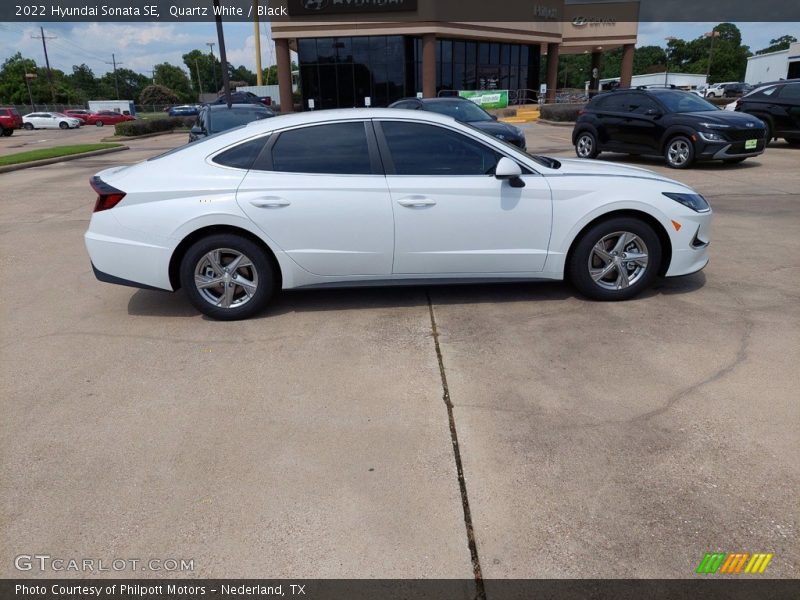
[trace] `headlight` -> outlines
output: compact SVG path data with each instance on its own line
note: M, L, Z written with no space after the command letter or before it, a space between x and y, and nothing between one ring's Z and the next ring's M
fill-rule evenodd
M710 132L698 131L700 138L706 141L723 141L724 139L722 135L714 132Z
M705 128L708 129L727 129L731 128L731 126L727 124L715 123L699 123L700 126Z
M710 206L703 196L698 194L684 193L679 193L663 192L663 195L678 202L691 209L697 212L706 212L710 210Z

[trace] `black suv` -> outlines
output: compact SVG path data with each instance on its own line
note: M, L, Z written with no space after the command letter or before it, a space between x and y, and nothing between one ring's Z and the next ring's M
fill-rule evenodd
M189 134L189 143L193 141L241 126L254 121L276 116L272 110L260 104L233 104L230 108L226 105L213 104L202 107L196 121Z
M736 105L736 111L752 115L762 120L767 125L767 143L774 137L782 137L791 145L800 147L800 80L794 79L759 86L755 90L739 99Z
M766 132L764 123L756 117L722 110L692 93L666 89L627 89L603 93L592 99L579 116L574 127L572 141L579 158L594 158L602 151L608 151L647 155L662 155L671 168L687 168L696 160L722 160L727 163L736 163L764 152Z

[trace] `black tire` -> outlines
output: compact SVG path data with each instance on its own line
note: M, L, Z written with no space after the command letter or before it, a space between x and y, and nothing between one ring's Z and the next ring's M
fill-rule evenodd
M13 129L3 129L2 132L2 136L7 137L9 137L13 135L14 131Z
M788 138L784 138L785 142L789 145L795 147L796 147L800 146L800 138L796 138L792 139Z
M772 128L770 121L766 119L761 119L764 121L766 129L765 142L765 147L769 145L772 140L773 133Z
M694 146L692 141L687 136L679 135L672 138L665 144L664 155L667 165L672 168L679 169L689 168L694 163Z
M104 125L103 121L96 121L95 125L98 127L103 127Z
M34 129L34 125L30 123L26 123L22 126L28 131L30 131Z
M63 130L65 129L69 129L69 124L66 122L60 122L59 124L59 128Z
M724 158L723 163L728 164L737 164L743 162L748 157L738 157L740 158L729 159L725 159Z
M575 242L567 266L568 278L581 294L595 300L606 301L629 300L651 286L657 275L660 265L662 253L661 243L658 236L651 226L642 220L632 217L616 217L601 222L591 227ZM628 233L628 241L620 251L615 250L616 244L620 242L620 233ZM595 251L602 241L608 257L607 262ZM631 261L623 261L624 257L647 255L643 266L641 260ZM595 281L590 269L595 269L595 275L600 275L606 268L606 274ZM622 278L621 269L623 269L629 285L623 286L626 279ZM614 251L619 252L612 257Z
M202 313L216 320L232 321L249 318L263 309L274 295L276 278L275 270L264 250L255 243L241 236L223 233L208 236L194 243L185 254L180 264L180 276L181 284L193 306ZM241 255L250 263L230 272L223 272L232 262L235 255ZM202 271L198 276L206 278L210 282L219 278L220 283L207 286L202 292L198 287L195 276L197 270ZM218 269L214 267L207 256L214 251L219 251ZM255 290L248 299L245 286L241 285L242 280L250 284L255 283ZM233 289L228 301L231 306L227 307L223 306L226 289ZM215 298L220 302L216 305L212 302Z
M576 154L579 158L594 159L599 155L599 151L596 137L589 131L581 131L576 138L575 147Z

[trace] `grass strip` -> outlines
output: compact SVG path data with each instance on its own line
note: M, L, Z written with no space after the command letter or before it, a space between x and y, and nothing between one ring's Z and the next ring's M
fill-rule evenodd
M96 143L94 144L83 144L60 146L40 149L0 156L0 166L5 166L46 159L85 153L100 150L119 147L123 144L115 143Z

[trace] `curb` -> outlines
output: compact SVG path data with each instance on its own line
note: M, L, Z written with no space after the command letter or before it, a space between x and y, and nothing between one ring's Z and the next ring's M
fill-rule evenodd
M188 129L184 130L180 130L179 129L166 131L158 132L136 136L110 136L99 140L102 142L117 142L132 141L154 137L173 134L184 134L188 135L189 131Z
M53 164L88 157L98 156L130 149L128 146L120 146L122 147L104 149L52 158L26 162L12 165L0 166L0 173L12 172L24 169Z
M575 123L569 121L565 122L561 121L554 121L540 118L537 122L543 124L554 126L565 127L574 127Z

